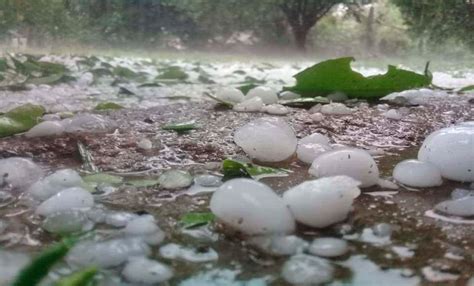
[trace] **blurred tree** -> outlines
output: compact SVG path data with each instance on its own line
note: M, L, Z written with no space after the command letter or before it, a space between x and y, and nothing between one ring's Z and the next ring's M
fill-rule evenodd
M459 42L463 43L474 49L474 0L392 0L396 5L400 7L401 11L404 16L412 34L416 36L419 40L420 48L423 49L425 40L435 42L439 45L440 42L446 42L453 39Z

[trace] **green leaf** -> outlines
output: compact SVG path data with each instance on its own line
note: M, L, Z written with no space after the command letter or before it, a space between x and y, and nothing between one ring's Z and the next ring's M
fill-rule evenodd
M474 85L468 85L470 86L466 86L460 89L459 92L467 92L474 91Z
M83 179L86 183L105 184L111 185L114 186L122 184L123 180L124 180L123 177L108 174L104 173L97 173L89 175L83 177Z
M97 267L92 266L76 272L68 276L61 279L55 283L55 286L85 286L90 285L98 271Z
M113 74L118 77L128 79L135 79L139 77L139 74L138 74L130 69L125 67L119 66L117 67L115 67L112 71Z
M99 103L94 109L95 110L119 110L124 108L123 106L113 102L101 102L103 103Z
M139 88L150 87L160 87L163 85L157 82L148 82L150 83L145 83L138 85Z
M157 179L136 179L132 180L128 180L125 184L130 185L139 188L144 187L150 187L155 186L159 184L159 180Z
M354 58L348 57L324 61L302 71L294 76L297 81L296 86L284 88L306 97L325 96L331 93L338 92L344 93L350 98L377 99L394 92L399 92L405 90L416 88L426 87L431 84L432 77L427 68L424 75L401 69L390 65L386 74L365 77L361 74L352 70L350 65Z
M173 66L162 69L161 70L162 73L155 78L158 80L174 80L183 81L187 79L188 77L187 73L184 72L180 67L176 66Z
M168 124L162 127L163 130L168 130L175 131L181 133L181 132L185 132L196 129L197 127L197 126L194 121L190 121L192 122L178 123L176 123Z
M211 222L215 219L215 215L213 213L209 212L199 212L194 213L188 213L183 216L180 221L180 223L184 228L189 229L187 228L192 228L200 226L205 225Z
M237 87L237 89L238 89L245 95L252 89L259 86L258 84L252 83L247 83L249 84L245 84Z
M49 85L57 83L62 81L64 75L63 73L59 73L57 74L53 74L48 76L35 78L30 78L24 83L31 84L39 85L43 84L47 84Z
M198 80L202 83L207 84L212 84L217 83L214 80L210 79L209 75L201 74L198 76Z
M301 108L310 108L315 105L318 104L327 104L330 102L327 98L319 96L312 98L300 98L288 100L282 100L278 102L281 104L287 106Z
M19 133L24 132L30 129L38 123L39 123L41 116L45 113L45 109L42 106L30 104L26 104L11 110L0 117L0 138L13 135Z
M226 181L230 179L242 177L253 178L257 180L267 177L282 177L287 176L290 172L289 170L281 168L275 168L262 166L250 163L246 163L241 161L231 159L227 159L223 161L223 168L224 176L223 181Z
M65 257L68 252L75 242L75 240L70 239L66 239L61 242L53 245L43 251L37 256L24 268L20 272L12 284L12 286L34 286L41 282L41 281L48 273L52 267L64 257Z

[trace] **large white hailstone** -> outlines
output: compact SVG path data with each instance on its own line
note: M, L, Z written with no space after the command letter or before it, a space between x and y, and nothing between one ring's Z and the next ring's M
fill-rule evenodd
M359 182L347 176L333 176L305 182L290 189L284 193L283 198L286 203L289 207L296 220L301 223L313 227L322 228L338 222L343 221L351 210L354 199L360 195Z
M361 183L360 187L364 188L372 186L378 183L379 177L379 171L376 163L370 155L370 154L363 150L359 149L346 148L327 152L317 157L313 162L309 171L310 174L318 178L331 176L342 175L350 176Z
M278 97L277 93L274 89L269 87L260 86L252 89L248 91L247 95L244 98L249 99L257 97L261 98L264 104L273 104L278 102Z
M230 87L224 87L226 88L221 88L215 93L215 97L219 99L227 102L236 103L242 102L245 98L244 94L238 89Z
M37 215L48 216L54 213L74 209L84 209L92 207L94 204L94 199L91 193L81 188L77 187L73 187L64 190L56 194L39 205L35 212Z
M294 255L298 253L303 253L307 249L309 244L303 239L297 236L293 235L267 235L265 236L254 236L247 240L248 243L256 247L262 251L268 254L277 256L281 256Z
M130 257L139 256L147 256L151 254L151 249L144 241L138 238L126 238L124 239L116 239L100 242L88 241L82 242L73 247L66 258L66 261L71 265L82 267L92 265L106 268L118 266L127 261Z
M162 242L165 238L165 234L159 227L156 223L156 221L153 216L149 215L144 215L136 218L130 221L126 226L123 232L130 236L140 237L145 240L148 244L152 245L156 245Z
M160 187L167 189L176 189L183 188L187 187L191 185L193 181L193 177L188 173L190 172L179 170L169 170L161 174L158 179Z
M35 182L28 190L28 191L34 199L41 200L45 200L56 194L62 190L72 187L81 187L84 183L81 177L75 170L69 169L62 169L64 170L59 170L48 176L39 181Z
M32 161L28 159L17 157L11 157L13 158L0 159L0 186L5 184L10 185L14 188L19 189L25 188L29 186L33 183L38 180L43 176L44 172L39 166Z
M243 101L233 106L233 110L235 111L242 112L257 112L261 111L263 107L263 103L262 99L258 97L253 97L255 98L246 99Z
M303 254L299 254L292 257L284 263L282 271L282 275L285 280L289 283L296 285L317 285L322 284L328 282L332 280L334 271L334 267L327 260L317 257Z
M50 136L59 135L65 132L65 129L63 125L60 121L44 121L35 126L25 133L25 136L31 138L35 137L39 137Z
M281 93L280 92L279 98L282 100L288 100L297 99L301 97L300 95L290 91L285 91Z
M440 186L443 181L439 169L434 165L430 163L417 160L404 160L396 165L393 171L393 176L395 180L405 185L412 187L431 187Z
M88 218L84 212L77 210L68 210L54 213L46 217L42 225L43 228L49 232L53 233L62 234L66 234L82 232L87 231L92 229L94 225Z
M311 254L323 257L334 257L341 256L347 253L348 249L348 245L345 240L336 238L327 237L325 238L316 238L310 245L308 250Z
M289 158L294 154L297 146L297 140L293 130L283 119L272 117L265 117L254 120L239 128L234 135L234 141L239 146L251 157L260 161L269 162L278 162Z
M164 258L175 260L176 259L197 263L214 261L218 260L218 254L215 250L211 248L207 248L206 250L200 249L188 248L174 243L170 243L161 247L159 250L160 255Z
M123 269L122 274L126 280L133 283L146 284L151 284L155 285L166 281L172 278L174 274L172 269L166 265L157 261L149 259L145 257L131 257Z
M10 285L10 284L21 270L29 263L31 259L28 255L21 253L14 252L6 250L0 250L0 285Z
M322 106L320 112L324 114L335 115L345 115L350 114L354 112L354 110L341 103L331 103Z
M474 216L474 196L468 195L458 199L448 200L440 203L435 206L435 209L438 211L449 215L467 217Z
M246 234L252 235L265 234L290 233L294 231L295 227L295 222L292 215L282 199L274 193L271 188L259 182L249 179L233 179L223 184L213 195L210 202L210 209L223 223Z
M396 120L401 120L403 117L403 115L395 109L391 109L382 114L384 115L383 116L389 119Z
M314 143L309 143L303 144L299 143L297 149L297 155L298 159L305 163L310 164L319 156L324 153L332 150L331 146Z
M283 105L279 104L271 104L263 107L263 111L269 114L276 115L284 115L289 113L289 109Z
M436 131L428 136L425 140L418 153L418 158L420 161L429 162L438 167L443 177L451 180L465 182L474 182L474 128L466 126L453 126Z

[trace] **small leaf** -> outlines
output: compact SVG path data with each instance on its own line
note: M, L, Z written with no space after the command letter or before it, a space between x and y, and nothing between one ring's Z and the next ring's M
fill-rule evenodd
M467 92L474 91L474 85L468 85L470 86L466 86L460 89L459 88L459 92Z
M45 112L45 110L42 106L30 104L25 104L9 111L0 117L0 138L13 135L19 133L24 132L30 129L36 125L40 121L41 117Z
M95 110L119 110L124 108L123 106L113 102L101 102L103 103L99 103L94 109Z
M152 87L160 87L163 85L157 82L148 82L150 83L145 83L138 85L139 88Z
M245 95L252 89L259 86L258 84L252 83L247 83L249 84L245 84L238 87L236 88L238 89Z
M181 132L185 132L196 129L197 127L194 121L192 121L190 122L180 123L176 123L168 124L162 127L163 130L170 130L175 131L181 133Z
M155 78L158 80L175 80L182 81L187 80L188 76L180 67L176 66L170 66L172 67L168 67L161 70L162 73Z
M246 163L237 160L227 159L223 161L223 168L224 176L223 181L226 181L230 179L242 177L253 178L257 180L267 177L282 177L287 176L290 172L289 170L281 168L275 168L262 166L250 163Z
M200 226L205 225L211 222L215 219L215 215L213 213L209 212L203 212L199 213L188 213L183 216L180 221L180 223L184 228L189 229L187 228L192 228Z
M61 242L53 245L43 251L37 256L24 268L20 272L12 284L12 286L34 286L40 283L43 278L46 277L51 268L63 258L74 244L75 240L70 239L66 239Z
M90 285L98 271L97 267L91 266L79 271L75 272L68 276L61 279L55 283L55 286L85 286Z

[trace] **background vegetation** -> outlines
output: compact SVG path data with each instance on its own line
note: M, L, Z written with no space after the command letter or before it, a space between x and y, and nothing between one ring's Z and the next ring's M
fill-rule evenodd
M186 49L202 49L216 51L268 50L270 46L277 51L297 50L313 53L340 55L344 54L377 56L386 54L399 55L414 51L421 53L445 51L456 54L474 49L474 0L47 0L0 0L0 45L5 48L13 46L48 47L59 45L93 46L103 48L116 47L149 49L168 48L181 50Z

